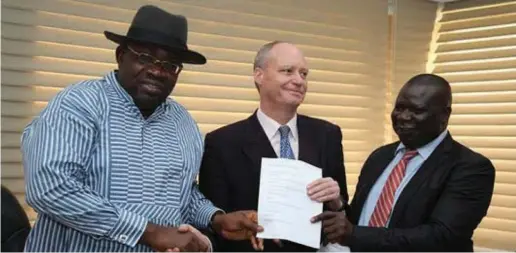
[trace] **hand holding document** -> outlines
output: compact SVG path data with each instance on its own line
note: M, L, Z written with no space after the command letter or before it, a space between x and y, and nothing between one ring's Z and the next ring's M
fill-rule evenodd
M264 232L258 233L257 237L268 239L283 239L319 249L321 241L321 222L315 223L310 222L311 218L321 213L323 209L323 204L310 200L306 192L307 185L317 179L322 177L322 170L305 162L297 160L285 159L262 158L258 210L258 223L264 228Z

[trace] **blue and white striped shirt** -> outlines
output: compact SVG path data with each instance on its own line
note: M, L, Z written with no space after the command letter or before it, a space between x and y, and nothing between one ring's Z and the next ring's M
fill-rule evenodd
M203 149L202 136L196 124L184 107L171 99L162 104L148 119L144 119L132 99L118 83L114 72L110 72L104 79L83 81L68 87L51 100L46 108L25 129L22 135L22 150L26 181L26 200L39 214L25 246L25 251L152 251L149 247L137 243L148 222L168 226L177 226L185 222L199 228L206 228L212 216L218 209L200 193L195 182L201 161Z

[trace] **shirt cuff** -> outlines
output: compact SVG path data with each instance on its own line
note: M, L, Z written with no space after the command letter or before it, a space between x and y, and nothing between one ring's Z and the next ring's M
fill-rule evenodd
M147 225L147 220L142 216L135 213L130 212L126 210L120 210L120 214L119 218L112 229L108 234L108 237L117 242L133 247L137 244L144 232Z
M197 228L203 229L207 228L210 224L212 216L218 211L223 212L221 209L217 208L212 205L204 205L198 209L197 215L196 215L194 221L193 219L192 225Z

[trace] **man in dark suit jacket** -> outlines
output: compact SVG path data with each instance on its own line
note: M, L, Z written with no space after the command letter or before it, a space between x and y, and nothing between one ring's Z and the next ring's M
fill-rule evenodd
M495 170L490 160L455 141L446 129L451 111L451 89L449 84L444 78L430 74L421 74L410 79L400 91L392 115L393 127L401 142L396 142L379 148L372 153L363 166L348 215L336 212L326 212L318 216L315 220L323 220L323 227L328 231L327 236L332 240L348 246L355 251L473 251L472 234L486 214L491 200L494 184Z
M307 194L314 200L323 202L326 210L341 210L347 207L348 198L343 160L341 127L325 121L297 114L297 109L303 100L306 90L308 69L303 54L294 45L283 42L272 42L263 46L256 56L254 76L256 86L260 95L260 107L253 115L246 119L221 128L208 134L205 139L205 151L200 171L199 185L201 192L217 206L227 212L239 210L257 210L260 177L261 159L282 157L302 160L322 169L323 178L319 179L307 186ZM265 240L263 251L315 251L315 249L287 241ZM253 251L250 241L226 241L222 239L217 245L216 251Z

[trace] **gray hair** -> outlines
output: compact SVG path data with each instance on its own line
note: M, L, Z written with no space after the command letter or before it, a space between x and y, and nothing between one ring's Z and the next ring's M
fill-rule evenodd
M275 45L283 43L288 43L288 42L276 40L263 45L258 51L255 57L253 65L253 71L257 69L258 68L262 68L262 69L266 67L267 59L271 50ZM255 81L255 86L259 91L259 86Z
M283 43L288 43L284 41L272 41L262 46L257 53L254 60L253 69L254 70L257 68L264 68L266 64L268 56L270 51L275 45Z

